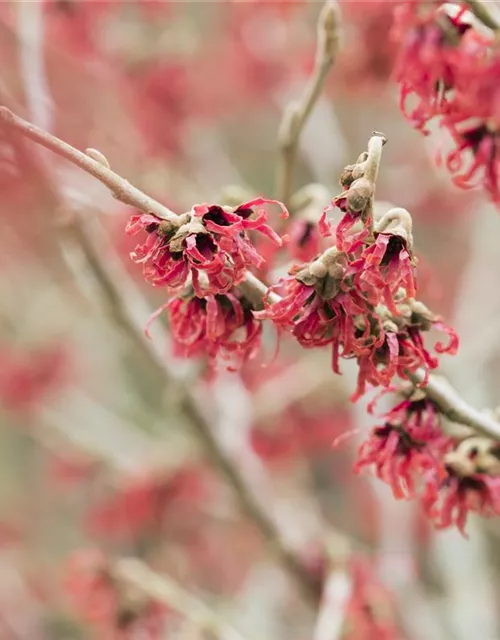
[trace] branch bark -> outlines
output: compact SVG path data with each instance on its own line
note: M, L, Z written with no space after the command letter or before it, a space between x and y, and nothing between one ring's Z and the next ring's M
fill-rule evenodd
M278 198L287 205L291 200L293 189L293 178L301 133L323 90L327 76L335 61L340 42L340 11L336 0L327 0L321 11L318 21L318 37L315 64L313 73L300 100L290 103L285 110L279 132L280 163L278 170L277 188Z
M441 413L446 416L449 420L469 427L482 434L496 440L500 440L500 423L491 416L476 409L463 400L458 393L446 379L437 375L430 375L427 384L423 389L427 395L438 407ZM416 385L421 385L425 378L425 371L419 370L414 373L408 373L410 378Z
M141 191L110 169L105 165L54 136L46 132L27 121L14 114L4 106L0 106L0 123L4 126L16 131L23 136L28 138L73 163L94 177L107 187L116 199L145 213L151 213L164 220L177 220L178 216L169 209Z

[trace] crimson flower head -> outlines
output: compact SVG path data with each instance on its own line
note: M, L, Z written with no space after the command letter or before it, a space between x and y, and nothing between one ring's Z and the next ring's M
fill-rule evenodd
M500 58L496 50L489 57L477 62L470 74L461 75L457 81L457 87L449 110L442 122L451 134L456 146L446 157L447 168L453 175L453 181L459 187L469 189L481 184L488 191L496 204L500 203L499 177L500 173L500 118L498 77L500 72Z
M415 493L415 478L431 470L437 475L445 473L441 457L449 447L450 439L442 434L440 414L422 390L414 390L410 396L397 404L383 415L383 423L373 428L368 438L360 447L354 468L357 473L365 467L373 467L376 476L389 485L396 499L413 497ZM369 409L373 411L373 402ZM395 390L391 389L382 393Z
M125 229L132 236L144 230L148 235L144 243L137 246L131 257L133 261L143 264L144 277L156 286L166 286L173 290L182 289L190 277L196 295L201 296L225 293L243 280L248 269L261 267L264 260L254 248L249 237L249 232L259 232L281 247L282 240L266 223L268 218L266 210L256 208L265 203L278 203L285 218L288 214L286 208L279 202L262 198L257 198L233 208L216 205L195 205L190 212L173 220L163 220L151 214L135 214Z
M477 513L484 517L500 516L500 447L487 438L472 437L463 441L453 450L448 452L444 457L446 471L443 475L430 472L426 474L425 491L421 500L425 512L439 529L456 526L462 534L466 535L465 528L469 512Z
M253 313L252 306L242 294L235 290L226 294L210 295L201 298L188 291L171 299L152 316L151 320L157 317L162 311L166 310L176 353L184 357L195 357L201 355L207 355L212 366L220 363L230 370L237 370L257 353L261 345L262 324Z
M471 26L470 16L465 8L455 7L456 11L443 3L429 3L427 10L416 10L416 4L411 3L400 3L395 12L396 18L392 36L401 46L395 70L395 77L401 84L401 107L403 112L415 127L425 132L426 123L434 117L446 114L453 99L453 94L458 78L469 72L477 55L481 55L481 48L470 44L481 37ZM409 97L413 97L416 104L410 111L407 107Z
M453 355L458 350L458 338L452 328L447 326L422 303L412 299L400 302L396 299L397 314L393 316L385 305L379 304L375 312L362 320L358 326L359 337L353 345L351 356L357 356L359 368L357 389L352 396L353 402L365 393L367 384L373 387L388 386L395 375L404 379L408 377L408 372L414 372L422 367L427 373L439 365L438 358L432 355L425 346L422 334L434 328L445 333L450 338L447 346L438 341L435 346L436 353L446 353ZM407 296L403 291L403 299Z
M349 274L353 274L354 284L372 304L384 303L393 314L397 315L398 311L394 299L402 287L408 298L414 298L416 293L414 273L415 260L413 254L412 222L410 214L404 209L400 208L393 208L383 215L376 225L374 242L358 251L359 257L350 264Z
M349 328L345 319L355 311L359 312L363 311L355 306L348 294L341 291L341 286L346 266L346 255L332 248L309 265L292 268L289 276L280 282L277 287L272 287L282 293L281 299L271 304L266 303L265 310L254 314L260 319L270 318L277 327L290 330L302 346L310 348L333 344L334 369L337 373L338 350L342 342L342 333Z

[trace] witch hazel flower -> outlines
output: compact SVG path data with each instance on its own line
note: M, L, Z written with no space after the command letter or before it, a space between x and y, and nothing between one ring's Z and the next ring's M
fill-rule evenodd
M433 472L426 473L425 489L421 501L424 511L438 529L456 526L465 537L465 529L469 513L475 513L485 517L500 516L500 445L486 438L478 437L470 437L461 442L444 456L445 472L440 474Z
M303 347L316 347L333 344L334 354L338 353L338 346L341 340L340 335L344 328L343 318L352 310L348 294L341 292L341 284L347 263L347 256L333 248L324 253L309 265L292 267L289 276L275 286L270 288L270 292L279 291L282 295L279 300L271 303L265 298L265 309L254 314L259 319L271 319L278 328L289 329ZM334 355L335 364L339 356Z
M133 261L143 265L144 278L156 286L165 286L175 291L183 288L189 279L197 296L201 297L228 292L234 286L242 282L248 269L260 268L265 261L255 249L249 237L249 232L257 232L269 238L274 244L281 246L283 240L266 224L268 217L266 210L258 207L264 204L277 204L281 209L283 218L289 214L280 202L259 197L235 207L203 204L193 206L192 211L174 219L163 220L151 214L135 214L125 229L132 236L144 230L148 235L144 243L137 246L131 257ZM200 283L200 274L203 274L203 284Z
M427 376L430 370L435 369L439 363L438 358L430 353L425 345L422 333L435 329L443 332L450 338L447 346L438 341L434 347L437 354L446 353L453 355L458 350L458 340L456 333L422 303L413 299L406 299L406 292L401 289L395 296L396 312L395 316L384 304L379 304L372 313L355 318L356 336L351 345L351 352L343 352L344 357L356 357L359 367L357 387L350 400L355 401L364 395L368 387L389 386L395 375L407 380L409 374L422 368Z
M416 288L414 273L416 261L413 252L412 221L410 214L403 208L393 208L386 212L375 225L374 232L374 241L362 249L358 258L351 263L348 274L353 276L353 280L356 287L371 302L376 305L382 300L392 313L398 314L394 299L396 295L403 288L408 298L415 298Z
M236 288L224 294L211 294L197 298L192 287L188 287L183 293L172 298L151 317L150 323L163 312L167 313L176 355L189 358L206 355L212 368L220 364L229 370L237 370L257 353L261 346L262 322L255 317L251 303Z
M461 188L469 189L481 184L488 192L496 204L500 203L500 189L499 185L500 165L500 120L498 78L500 71L500 58L496 49L486 59L475 65L473 74L459 77L452 105L442 123L450 133L455 144L454 149L446 156L446 166L453 176L454 183Z
M400 49L394 73L396 80L401 84L400 105L403 113L415 127L425 133L427 123L433 118L447 113L454 98L454 89L460 76L473 75L474 64L477 57L483 55L486 46L491 40L480 34L472 27L472 16L465 6L447 3L419 3L402 3L395 9L395 22L392 32L392 38L399 43ZM412 97L416 105L409 109L407 104Z
M414 497L416 492L415 478L420 478L431 470L437 477L445 475L442 455L449 447L450 438L443 434L440 415L436 407L426 396L422 390L416 389L406 398L395 405L382 416L383 422L372 429L368 438L360 447L354 469L358 473L365 468L372 468L376 476L390 486L396 499L409 498ZM383 394L394 392L393 388L384 391ZM372 414L374 404L372 403L369 408Z

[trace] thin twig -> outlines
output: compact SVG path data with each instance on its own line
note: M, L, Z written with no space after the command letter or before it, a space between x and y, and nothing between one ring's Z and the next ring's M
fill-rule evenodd
M185 413L190 419L191 424L205 448L213 465L225 476L228 482L237 494L241 505L249 517L256 525L283 566L299 586L306 597L315 604L320 600L320 585L306 569L284 542L273 520L265 511L252 489L246 482L239 468L222 448L212 430L208 428L197 404L187 393L182 399L181 406Z
M487 27L495 31L500 31L500 24L496 18L491 15L489 11L481 0L464 0L464 3L468 6L470 10L479 21Z
M334 64L340 41L340 11L336 0L328 0L323 7L318 20L318 39L314 71L300 100L289 104L285 110L279 132L279 144L281 155L279 167L277 192L279 201L289 204L293 191L293 179L300 136L309 117L315 105L321 94L329 71Z
M445 378L435 375L430 375L427 383L423 388L428 396L437 406L442 414L446 416L449 420L470 427L480 433L496 440L500 440L500 423L487 414L479 411L465 402L459 394ZM408 372L408 375L415 384L421 385L425 379L425 372L421 369L413 373Z
M330 569L325 581L324 588L313 637L314 640L339 640L343 634L347 609L353 590L353 580L349 570L348 559L350 554L349 543L345 538L336 535L327 542Z
M113 575L122 580L153 600L164 604L179 613L194 624L202 631L211 632L219 640L245 640L243 636L214 611L203 602L187 591L171 577L163 573L161 575L155 572L143 562L135 558L124 558L117 561L113 568Z
M116 199L145 213L151 213L162 219L177 220L178 216L169 209L144 193L132 185L105 165L50 134L14 114L6 107L0 105L0 123L16 131L22 135L41 145L78 166L97 179L107 187Z
M372 192L370 200L365 211L365 216L369 221L371 237L373 236L374 228L374 213L375 191L381 159L382 149L387 140L384 134L378 132L374 132L368 143L368 156L366 162L366 168L364 174L364 178L369 181L372 186Z

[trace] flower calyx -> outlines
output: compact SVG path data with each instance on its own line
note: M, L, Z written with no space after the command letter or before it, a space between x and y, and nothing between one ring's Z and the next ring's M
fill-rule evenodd
M295 273L295 279L307 286L313 286L318 296L325 300L332 299L339 293L347 264L347 257L345 253L337 250L336 248L330 248L315 260Z

